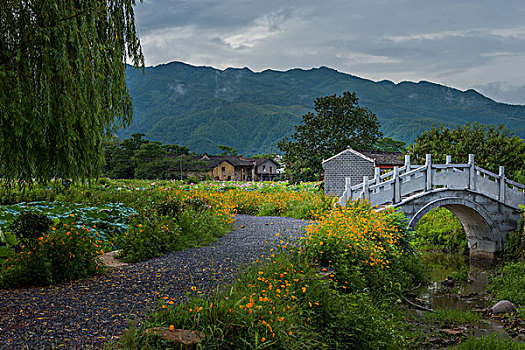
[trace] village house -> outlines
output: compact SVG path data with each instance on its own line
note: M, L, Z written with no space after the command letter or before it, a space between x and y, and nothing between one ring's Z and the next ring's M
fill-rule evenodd
M207 166L209 174L213 180L224 181L272 181L280 177L278 170L279 165L274 160L267 158L258 158L250 159L243 156L216 156L204 154L200 159L207 162Z
M350 178L351 184L356 185L363 181L363 176L367 176L372 179L375 174L375 168L379 168L381 174L390 171L396 166L403 166L404 162L400 160L403 155L399 152L369 151L357 151L349 148L323 161L322 165L324 170L325 188L325 194L330 195L341 196L345 189L345 178Z

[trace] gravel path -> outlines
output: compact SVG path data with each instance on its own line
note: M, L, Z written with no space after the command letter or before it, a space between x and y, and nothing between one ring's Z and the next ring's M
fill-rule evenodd
M130 320L135 320L145 316L154 306L156 292L173 297L183 297L193 284L201 291L210 291L219 283L230 280L234 273L243 265L256 259L277 240L298 237L306 221L277 217L255 217L238 215L235 224L237 228L217 241L214 245L170 253L162 257L128 266L116 268L103 275L63 284L47 287L6 290L0 290L0 349L46 349L50 347L61 347L69 349L82 349L89 345L96 346L109 339L117 337L123 333ZM209 273L213 266L213 274ZM278 231L280 236L276 237Z

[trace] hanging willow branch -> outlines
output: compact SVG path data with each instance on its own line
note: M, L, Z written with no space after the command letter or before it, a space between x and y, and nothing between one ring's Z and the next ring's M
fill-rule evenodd
M143 66L144 62L139 39L136 32L133 7L135 0L0 0L0 102L0 176L8 180L33 181L47 181L53 178L89 179L97 175L102 161L101 144L107 135L132 122L132 104L125 80L126 60L132 62L135 67Z

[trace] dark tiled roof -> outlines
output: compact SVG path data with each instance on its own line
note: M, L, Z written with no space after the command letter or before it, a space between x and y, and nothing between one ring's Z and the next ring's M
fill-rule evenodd
M208 155L209 160L208 163L208 168L213 168L223 162L227 162L234 166L235 167L248 167L253 166L253 160L249 160L243 157L229 156L212 156Z
M203 160L207 162L207 168L214 168L223 162L229 162L232 166L237 167L253 167L254 163L258 166L269 160L273 162L276 166L280 166L276 162L271 159L267 158L257 158L249 159L242 156L221 156L209 155L205 154L198 159Z
M258 167L260 165L267 161L271 161L272 162L277 166L279 166L279 164L275 161L273 159L267 158L256 158L252 159L249 159L254 162L255 162Z
M403 166L405 161L399 160L403 157L402 153L398 152L373 151L372 151L357 151L360 153L370 158L375 160L376 166L386 165L399 166Z

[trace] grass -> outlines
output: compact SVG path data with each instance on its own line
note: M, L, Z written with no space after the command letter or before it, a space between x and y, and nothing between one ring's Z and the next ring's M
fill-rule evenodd
M519 307L525 307L525 262L509 262L500 270L498 275L492 279L488 290L499 300L509 300Z
M373 299L365 293L340 294L333 287L333 282L316 277L317 269L309 264L300 254L284 254L280 253L269 260L260 261L243 272L235 282L207 297L192 289L186 302L174 303L172 297L160 295L157 309L146 322L131 329L123 339L122 346L127 349L157 348L164 345L160 339L144 336L144 329L159 326L199 330L207 335L201 346L206 349L325 349L330 348L353 349L385 349L402 348L405 343L401 324L391 312L391 305Z
M525 343L512 339L504 339L500 337L496 336L483 336L478 338L469 338L462 342L456 347L453 349L464 350L521 350L525 349Z
M476 324L480 322L481 316L477 313L469 311L464 311L457 309L435 309L435 313L429 312L423 313L423 320L427 323L438 325L441 327L446 326L452 326L468 324Z

